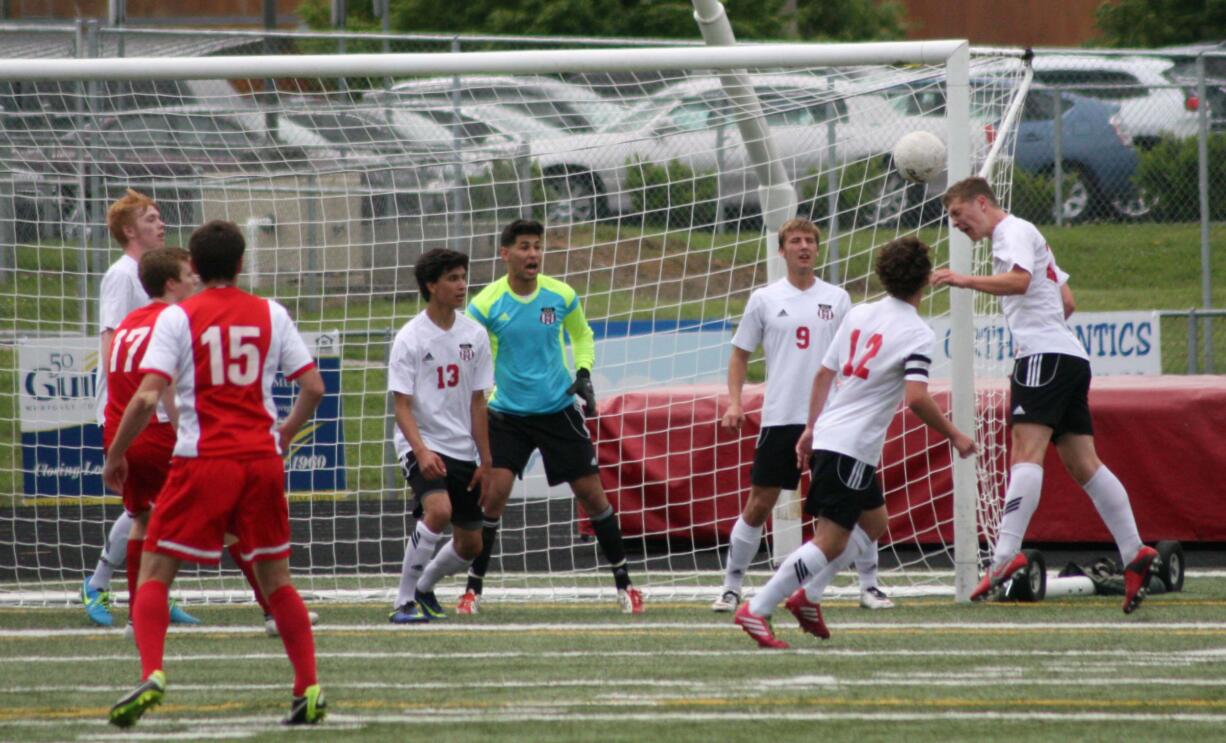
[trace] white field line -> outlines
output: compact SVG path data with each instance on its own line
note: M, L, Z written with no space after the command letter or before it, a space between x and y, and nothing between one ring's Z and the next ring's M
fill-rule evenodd
M317 659L414 661L482 660L493 661L522 659L583 660L617 658L701 658L764 657L761 649L740 650L676 650L620 651L593 650L557 651L400 652L392 651L364 652L316 652ZM875 657L991 658L1049 658L1065 660L1072 658L1102 658L1106 667L1136 665L1226 662L1226 646L1191 651L1159 652L1131 651L1124 655L1118 650L1015 650L994 648L970 649L894 650L875 649L870 654ZM133 653L120 654L58 655L35 655L0 657L0 664L131 662L135 658ZM284 652L260 653L240 652L233 654L216 652L194 655L166 655L168 663L232 662L254 660L285 660ZM865 658L863 649L794 649L771 653L780 657L793 655L823 658L840 657Z
M710 722L796 722L857 721L887 723L927 722L939 721L981 723L985 721L1080 723L1090 722L1185 723L1226 724L1226 713L1179 713L1040 711L917 711L845 712L768 710L759 712L741 711L688 712L672 711L589 713L536 710L500 713L481 708L466 708L426 709L404 714L351 714L330 712L325 723L315 729L297 732L327 736L329 731L354 730L373 725L450 725L477 720L483 723L600 722L623 723ZM110 735L93 732L82 733L90 739L157 739L208 737L210 726L224 725L218 732L223 737L245 737L246 733L272 732L281 728L267 718L207 718L189 719L151 716L142 720L141 729L186 727L195 732L140 734L127 733ZM79 727L104 728L106 721L94 719L64 719L60 720L32 720L9 726L38 728L53 727Z
M613 682L624 688L650 688L734 692L756 691L784 688L844 688L867 687L886 689L894 687L912 687L979 688L999 686L1060 687L1170 686L1177 687L1226 688L1226 679L1206 679L1139 677L1118 677L1087 678L1080 676L1064 678L1024 678L1021 672L1014 676L1002 677L986 674L975 675L967 674L960 678L903 678L877 677L866 679L808 675L763 679L748 678L725 682L697 680L670 680L654 678L606 679L576 678L545 681L429 682L402 683L382 682L327 682L327 691L345 690L432 691L454 689L505 689L606 688ZM115 694L130 690L129 685L72 685L0 686L0 691L14 694L27 693ZM226 691L284 692L288 684L226 684ZM219 687L215 684L173 684L174 692L216 692Z
M535 577L540 585L532 588L488 586L485 596L491 600L518 602L615 600L612 584L565 585L566 575L524 574L529 581ZM710 601L719 591L722 575L714 572L639 573L640 587L648 600L698 602ZM364 574L353 579L374 584L355 588L313 588L310 576L302 578L299 591L305 601L390 602L395 599L397 574ZM35 584L0 584L0 606L57 606L80 605L79 583L54 581L39 587ZM935 570L900 573L883 572L886 593L898 598L953 597L952 571ZM187 575L174 589L174 596L185 603L253 603L246 588L201 588L197 580ZM829 599L853 599L859 596L858 586L831 586L826 593ZM1226 569L1187 570L1186 580L1226 577ZM442 585L438 591L440 599L449 602L459 597L463 584ZM762 585L771 576L770 572L754 571L749 574L758 577L757 585ZM112 598L119 606L126 603L125 590L118 590Z
M374 624L323 624L314 628L315 634L338 633L378 633L406 635L420 633L530 633L553 632L565 633L706 630L735 632L739 629L729 622L714 619L707 622L645 622L628 619L624 622L534 623L431 623L409 627L384 623ZM907 622L854 622L837 625L835 629L843 631L957 630L968 631L1050 632L1071 631L1117 632L1190 631L1226 632L1226 622L1143 622L1124 620L1111 620L1099 622L977 622L955 621ZM72 637L115 637L122 628L0 629L0 639L46 639ZM176 626L169 628L169 633L176 635L264 635L263 624L244 626Z

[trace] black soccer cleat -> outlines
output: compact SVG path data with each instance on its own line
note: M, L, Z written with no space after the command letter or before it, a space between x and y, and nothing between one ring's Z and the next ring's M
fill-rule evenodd
M322 721L326 715L326 703L324 695L320 686L316 684L307 688L303 696L293 698L290 713L282 722L283 725L314 725Z

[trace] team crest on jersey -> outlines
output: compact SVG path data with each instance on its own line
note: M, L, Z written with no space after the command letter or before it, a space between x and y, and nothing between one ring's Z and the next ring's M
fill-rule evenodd
M473 344L463 343L459 345L459 355L461 360L466 361L472 361L475 357L475 352L472 345Z
M819 319L826 320L833 320L833 309L831 305L827 304L819 304L817 314Z
M556 321L556 316L555 309L550 307L551 308L542 308L540 314L540 322L545 325L553 325Z

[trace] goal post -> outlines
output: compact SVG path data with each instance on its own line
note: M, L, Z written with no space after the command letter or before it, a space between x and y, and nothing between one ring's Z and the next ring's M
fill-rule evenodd
M288 458L295 568L306 591L322 596L383 599L393 587L412 507L390 455L387 348L397 329L420 309L411 269L422 251L441 245L469 253L472 294L502 273L495 244L499 226L519 216L540 219L547 229L544 271L575 286L597 336L596 388L602 411L591 423L605 486L621 515L635 581L655 597L704 597L718 586L727 533L746 498L757 411L739 436L719 429L729 341L751 291L770 280L780 214L811 217L822 229L823 276L837 276L855 303L882 295L871 268L876 248L901 234L919 234L957 271L983 271L985 251L949 229L938 202L943 185L984 167L1004 195L1010 191L1012 133L1005 112L1015 110L1023 69L1020 50L976 50L956 41L801 44L445 53L5 60L0 87L15 102L0 114L0 235L14 234L17 246L0 276L0 450L9 471L0 483L0 601L67 602L93 563L118 501L99 490L97 432L79 417L91 392L99 273L118 256L103 231L105 204L127 185L149 192L162 208L172 245L207 218L234 220L248 235L246 287L285 303L325 364L328 404ZM921 312L950 342L934 367L934 391L962 429L973 430L989 455L961 462L901 408L889 435L883 469L892 522L880 555L892 589L965 597L974 581L1003 477L999 348L982 349L981 319L994 310L959 289L929 295ZM492 598L612 596L585 518L565 488L550 488L534 462L513 495L486 589ZM946 181L908 185L890 165L892 143L916 128L936 133L948 146ZM191 598L244 600L235 572L225 568L190 571L182 585ZM719 77L732 70L752 106L742 106Z

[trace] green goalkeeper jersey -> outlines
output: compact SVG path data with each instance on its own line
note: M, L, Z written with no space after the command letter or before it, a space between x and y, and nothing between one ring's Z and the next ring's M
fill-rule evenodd
M469 304L467 314L485 327L489 334L495 372L495 391L489 402L491 409L515 415L542 415L556 412L574 404L574 397L566 391L572 383L572 374L566 359L566 335L570 340L576 368L592 369L594 361L594 334L587 322L576 292L564 282L540 274L537 278L537 290L530 296L519 296L512 291L505 276L486 287Z

